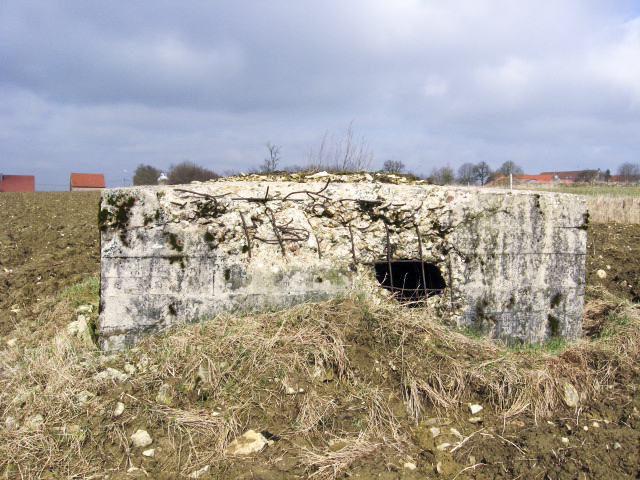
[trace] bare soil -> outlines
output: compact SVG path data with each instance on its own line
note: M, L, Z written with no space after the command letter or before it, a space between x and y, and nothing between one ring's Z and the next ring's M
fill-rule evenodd
M387 445L382 438L374 454L357 461L337 477L389 479L409 478L508 479L609 479L640 478L640 375L637 367L618 370L603 393L579 408L558 407L549 418L537 419L526 413L507 419L491 410L492 402L480 388L471 400L485 406L481 423L473 424L468 421L471 416L465 404L450 410L432 408L423 416L425 420L416 424L411 420L398 379L378 372L380 352L365 330L349 334L349 360L358 369L361 382L379 385L382 390L390 391L387 406L395 415L409 441L401 452ZM34 193L0 193L0 336L8 340L18 324L33 322L43 298L59 295L68 287L99 274L99 238L97 224L99 194L94 192L38 192ZM587 282L591 285L602 285L619 296L638 303L640 290L640 225L590 225L587 258ZM219 462L198 478L292 479L309 477L315 470L301 466L297 458L291 456L291 440L280 436L296 413L298 399L293 395L288 403L269 403L269 397L257 408L265 432L275 440L274 444L256 456ZM82 447L94 450L90 457L101 461L95 465L96 475L90 475L91 467L77 477L70 471L64 475L68 478L105 478L104 472L119 466L109 462L120 455L123 446L113 440L112 425L102 416L87 412L86 425L91 431L91 440ZM454 428L466 439L454 453L438 451L429 430L428 418L440 418L442 430ZM150 458L143 461L147 476L140 470L128 473L126 464L109 472L109 478L180 478L166 468L167 462ZM355 433L363 417L356 403L339 406L328 428L338 431ZM127 383L126 387L106 385L98 394L116 400L124 395L134 398L146 394L136 390L135 383ZM331 398L335 383L327 381L319 395ZM593 326L606 311L591 311L587 327ZM6 478L19 478L19 468L6 468ZM310 437L295 442L307 441L310 449L318 438ZM166 428L159 424L153 435L158 438ZM406 469L404 462L415 463L417 470ZM461 351L455 354L472 357L475 353ZM593 334L600 334L600 330L585 328ZM599 269L607 273L605 277L597 275ZM439 463L441 474L434 471Z

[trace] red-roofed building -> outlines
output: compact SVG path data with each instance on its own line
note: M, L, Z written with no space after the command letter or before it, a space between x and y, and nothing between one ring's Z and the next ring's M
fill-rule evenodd
M539 182L544 183L553 181L553 175L551 174L528 175L524 174L517 174L519 175L514 175L514 179L520 182L529 183L534 183Z
M576 182L584 182L603 181L603 175L599 169L596 170L565 171L547 172L542 172L541 175L552 175L555 181Z
M640 175L635 175L631 174L633 175L612 175L611 177L611 181L621 183L640 183Z
M75 191L92 190L101 189L105 188L105 183L104 174L75 173L71 173L70 190Z
M0 191L5 192L30 192L35 191L35 176L31 175L5 175L0 173Z

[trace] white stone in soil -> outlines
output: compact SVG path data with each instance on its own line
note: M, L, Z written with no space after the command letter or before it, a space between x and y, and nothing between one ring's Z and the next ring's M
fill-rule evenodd
M468 404L469 409L472 415L474 415L478 413L483 410L483 407L481 405L475 404Z
M149 434L146 430L138 429L135 433L131 435L131 440L134 447L144 448L150 445L153 441Z
M124 373L119 371L119 370L109 367L101 372L100 372L93 376L93 380L100 381L110 380L114 381L119 382L125 381L129 376Z
M161 404L169 406L172 404L173 400L172 392L172 388L170 384L162 384L156 397L156 401Z
M210 467L211 466L207 465L195 471L188 475L189 479L190 478L196 479L203 475L209 471Z
M469 423L476 424L482 423L483 421L482 417L478 416L473 416L475 417L470 417L468 420Z
M124 412L125 406L123 402L117 402L116 406L114 410L113 415L117 417L121 415Z
M96 394L92 392L85 390L84 390L73 396L75 402L79 404L83 404L87 402L96 396Z
M578 392L574 386L569 382L565 380L563 383L563 397L566 404L570 407L576 407L579 401L579 396Z
M156 449L154 448L146 450L145 449L142 453L143 456L150 457L154 457L155 455Z
M17 338L12 338L6 342L8 347L13 347L15 346L17 342Z
M124 367L124 370L126 374L132 375L136 373L136 368L133 364L127 363L126 363Z
M233 440L228 446L226 450L226 455L247 455L253 453L258 452L268 444L267 439L260 433L253 430L248 430L247 432Z
M6 418L4 422L5 426L6 429L10 431L12 430L16 430L19 428L19 424L15 418L11 416L6 417Z
M414 463L410 462L405 462L403 466L405 469L412 470L410 471L416 470L417 466Z

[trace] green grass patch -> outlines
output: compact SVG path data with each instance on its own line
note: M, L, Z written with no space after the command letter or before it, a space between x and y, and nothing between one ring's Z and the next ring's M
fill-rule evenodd
M96 304L99 302L100 282L100 277L92 277L79 283L73 285L64 290L60 295L58 299L63 299L68 298L73 308L86 304Z

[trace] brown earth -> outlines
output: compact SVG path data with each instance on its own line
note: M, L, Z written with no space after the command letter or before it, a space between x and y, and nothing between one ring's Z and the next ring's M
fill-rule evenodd
M477 390L475 401L484 405L483 423L471 424L466 405L452 411L431 409L423 418L448 417L450 421L440 421L442 430L456 428L466 440L453 454L437 451L428 429L433 425L423 422L415 426L407 413L402 391L395 384L392 375L382 380L375 367L380 352L373 350L366 335L354 333L350 337L350 359L360 373L362 382L377 383L386 390L395 388L398 394L388 399L388 405L411 439L402 452L383 445L376 449L376 453L354 463L342 477L390 479L402 478L515 479L597 479L640 478L640 398L638 368L612 379L607 390L580 409L558 408L550 418L538 419L527 413L506 419L492 411L490 400ZM0 337L11 338L11 331L19 324L32 321L39 311L38 305L46 297L59 295L67 288L99 273L97 218L99 193L37 192L33 193L0 193ZM620 296L638 303L640 288L640 225L611 225L590 226L587 259L587 283L601 285ZM290 445L276 436L297 402L293 398L290 405L261 405L268 429L275 435L275 444L256 457L219 462L200 478L288 479L308 477L313 471L300 466L288 453ZM336 412L332 427L342 431L354 431L362 417L357 405L344 405ZM177 478L164 470L162 461L147 459L143 465L150 477L138 473L110 472L110 478ZM118 456L119 446L95 435L92 440L98 450L94 455ZM109 386L98 394L116 399L123 395L139 396L130 383L127 391ZM94 432L108 431L109 425L89 425ZM416 470L404 468L404 460L418 465ZM432 466L439 462L443 473L437 474ZM89 423L100 418L87 412ZM331 395L329 382L322 394ZM161 434L163 428L160 424L154 436ZM598 269L607 273L603 279L598 274ZM310 447L317 438L308 438ZM459 352L472 357L474 352ZM101 469L108 470L106 459Z
M6 335L18 324L33 317L39 301L46 296L59 294L65 289L85 279L99 274L99 237L97 227L99 192L26 192L16 193L0 192L0 336Z
M586 264L587 270L587 284L592 285L602 285L610 292L623 298L628 298L636 303L640 302L640 225L610 224L592 224L589 230L587 258ZM598 269L606 273L605 278L598 277Z

